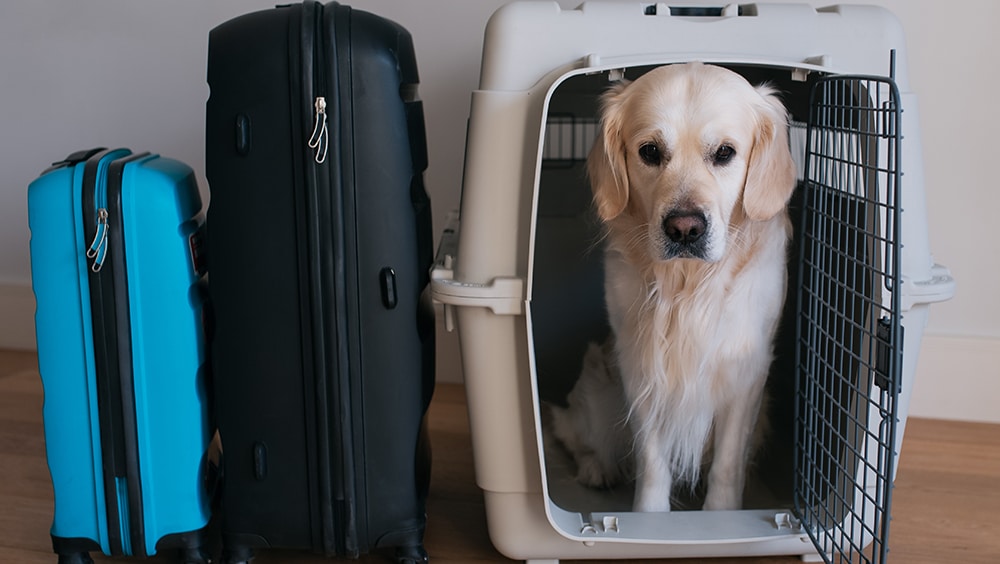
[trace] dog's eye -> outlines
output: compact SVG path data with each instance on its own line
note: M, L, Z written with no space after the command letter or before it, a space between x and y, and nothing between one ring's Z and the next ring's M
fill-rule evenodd
M662 156L659 149L655 143L646 143L639 148L639 156L647 165L654 166L660 165L662 160Z
M729 162L736 153L735 149L732 146L723 144L717 149L713 156L713 162L717 165L723 165Z

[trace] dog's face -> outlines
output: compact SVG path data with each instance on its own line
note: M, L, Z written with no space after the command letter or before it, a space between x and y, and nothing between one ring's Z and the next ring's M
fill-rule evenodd
M783 210L795 186L795 171L788 148L785 108L768 87L753 87L737 73L718 67L695 63L660 67L627 84L618 84L603 96L602 129L587 162L598 213L603 221L625 230L627 239L646 248L652 261L687 258L716 262L728 251L730 226L740 221L767 221Z

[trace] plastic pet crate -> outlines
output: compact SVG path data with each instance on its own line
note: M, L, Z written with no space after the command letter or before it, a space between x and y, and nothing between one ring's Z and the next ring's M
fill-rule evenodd
M433 277L433 296L444 305L447 325L459 330L478 484L484 492L490 535L496 547L508 557L540 563L559 559L787 555L831 562L882 562L885 558L895 460L902 440L915 366L930 303L951 298L955 285L946 269L935 264L929 251L916 96L910 91L902 29L891 13L876 7L751 4L690 8L657 4L588 2L571 11L551 2L522 2L501 7L487 25L480 88L472 94L461 210L444 232ZM614 80L632 79L657 66L692 61L717 64L741 73L753 84L769 82L780 91L791 116L790 145L801 177L791 204L794 231L788 268L789 289L768 384L770 434L752 469L741 511L631 512L632 486L596 491L576 484L572 459L548 434L543 405L563 402L578 375L587 342L600 342L609 331L604 308L600 234L585 173L585 159L597 130L598 97ZM697 492L681 506L701 507Z

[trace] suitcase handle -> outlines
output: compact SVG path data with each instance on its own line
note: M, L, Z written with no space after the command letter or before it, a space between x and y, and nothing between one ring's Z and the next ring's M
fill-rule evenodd
M61 161L53 162L49 167L44 170L42 174L44 174L60 168L71 166L87 160L94 155L106 149L105 147L98 147L94 148L73 152Z

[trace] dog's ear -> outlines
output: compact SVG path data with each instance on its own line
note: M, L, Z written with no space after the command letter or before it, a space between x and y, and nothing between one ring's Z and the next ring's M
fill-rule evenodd
M767 86L761 86L756 89L762 99L755 106L758 124L756 137L751 152L743 196L743 206L748 217L754 220L762 221L772 218L782 210L789 200L794 190L796 182L796 169L790 153L787 129L787 111L773 89Z
M587 167L597 212L601 220L610 221L622 213L628 204L629 186L625 157L626 150L622 136L624 90L629 82L623 81L614 85L602 96L601 125L598 135L588 157Z

